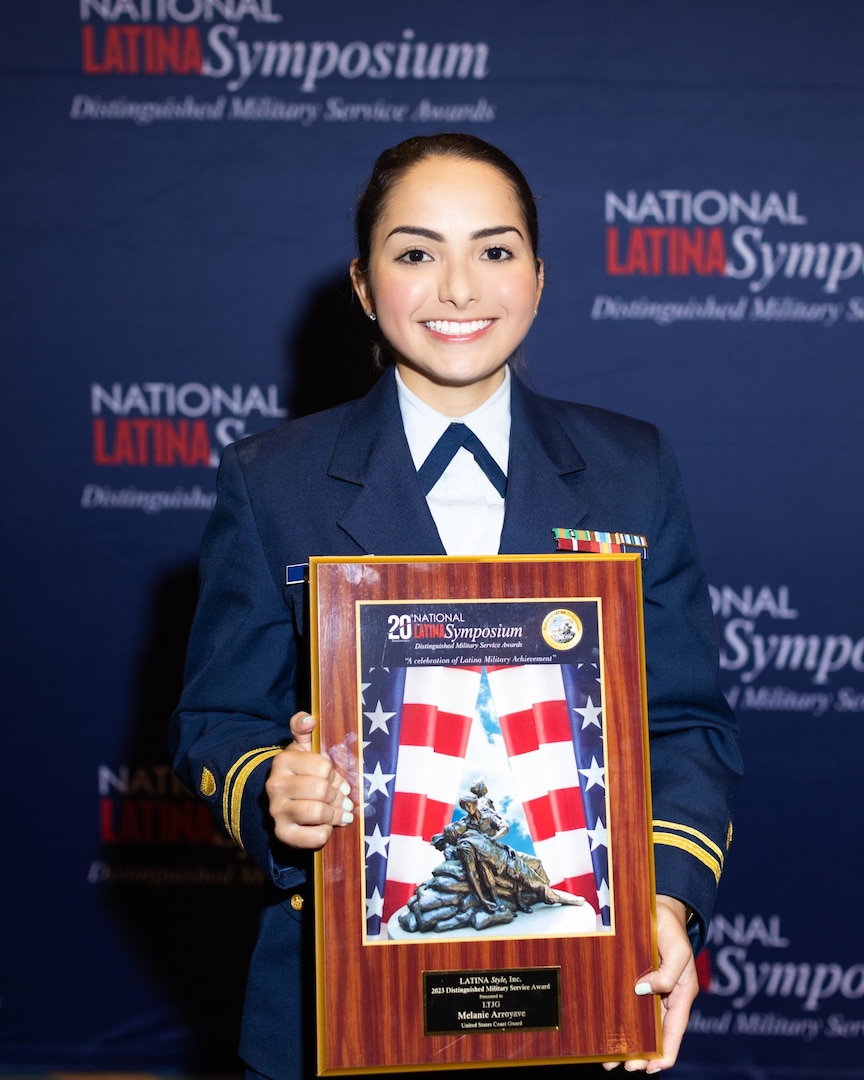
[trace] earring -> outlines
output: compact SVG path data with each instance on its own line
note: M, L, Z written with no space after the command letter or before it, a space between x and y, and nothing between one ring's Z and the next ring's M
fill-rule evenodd
M374 311L372 311L367 313L367 317L373 322L377 321L377 317Z

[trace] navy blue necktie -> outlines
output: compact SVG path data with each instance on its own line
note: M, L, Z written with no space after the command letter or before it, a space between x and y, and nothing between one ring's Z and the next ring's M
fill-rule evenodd
M424 494L428 494L440 478L459 449L464 446L474 457L476 461L502 498L505 496L507 479L504 473L478 437L465 424L453 422L445 431L417 472Z

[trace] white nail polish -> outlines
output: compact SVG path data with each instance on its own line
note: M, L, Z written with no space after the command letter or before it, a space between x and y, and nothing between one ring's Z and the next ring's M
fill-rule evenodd
M347 825L353 822L354 818L354 814L347 811L342 813L342 824Z
M635 985L634 991L637 996L646 996L652 994L653 992L651 985L646 982L641 982Z
M344 795L349 795L351 790L350 786L347 782L343 781L339 788L340 793Z
M347 798L343 799L342 806L343 810L348 811L348 812L353 811L354 807L353 803L351 799Z

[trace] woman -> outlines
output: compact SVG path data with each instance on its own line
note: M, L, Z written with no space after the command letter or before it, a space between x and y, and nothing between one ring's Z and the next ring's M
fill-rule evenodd
M211 807L216 818L283 891L264 912L248 985L241 1054L251 1070L278 1080L301 1076L300 1044L315 1024L299 1008L304 889L313 852L354 819L348 783L328 759L311 751L306 620L302 588L285 584L285 566L307 562L310 555L546 553L552 549L551 529L562 526L645 534L651 547L643 578L654 806L660 968L642 977L634 992L661 994L664 1002L664 1059L626 1065L654 1072L674 1064L696 990L694 951L704 940L731 828L731 799L741 771L733 720L718 687L713 624L675 463L664 439L652 426L601 410L536 397L511 375L508 364L532 325L543 290L536 209L526 180L507 156L472 135L441 135L411 139L380 155L356 215L359 255L351 265L352 283L365 312L380 327L382 352L391 365L367 397L228 447L220 469L218 500L203 543L200 603L190 643L186 687L172 726L177 772ZM449 460L433 450L455 419L481 439Z

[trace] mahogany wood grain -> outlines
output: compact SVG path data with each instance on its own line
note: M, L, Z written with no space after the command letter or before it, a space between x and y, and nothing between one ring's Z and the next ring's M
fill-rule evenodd
M338 830L318 857L316 873L316 951L320 1074L465 1067L484 1063L595 1060L659 1056L660 1046L659 1003L654 997L636 997L633 984L656 963L656 938L641 610L641 572L639 556L555 556L543 557L500 556L479 560L433 558L409 559L313 560L311 588L314 656L317 650L315 713L320 719L320 748L337 758L359 739L356 601L425 601L451 597L484 599L601 598L604 684L603 715L613 901L613 933L569 937L521 937L449 941L422 934L409 942L367 943L363 942L362 839L357 824ZM560 1030L503 1030L442 1036L424 1035L422 973L552 967L561 968L562 1020ZM362 814L362 789L351 793Z

